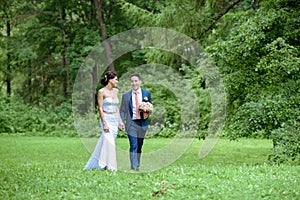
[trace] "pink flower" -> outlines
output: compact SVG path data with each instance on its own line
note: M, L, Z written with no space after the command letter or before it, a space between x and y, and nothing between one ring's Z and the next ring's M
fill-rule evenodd
M153 110L153 105L149 102L141 102L139 105L139 110L142 112L149 112Z

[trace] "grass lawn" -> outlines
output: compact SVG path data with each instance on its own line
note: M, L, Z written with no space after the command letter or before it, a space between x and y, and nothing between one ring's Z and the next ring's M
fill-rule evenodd
M259 140L253 139L234 141L219 139L216 145L210 154L202 159L198 155L202 141L195 140L183 155L170 165L157 170L138 173L129 173L124 170L120 170L116 172L93 170L86 171L82 170L90 155L87 149L91 147L95 140L89 141L91 146L87 145L87 141L76 138L37 137L13 136L0 136L0 199L135 199L250 199L300 199L300 166L283 165L277 166L271 166L265 163L267 156L271 151L272 143L268 140ZM145 153L150 153L162 148L167 144L171 144L171 140L165 139L146 139L144 149ZM119 138L117 142L118 149L127 153L128 145L128 140ZM127 164L122 165L119 160L118 165L127 167ZM129 157L125 156L124 161L128 162ZM142 167L150 163L142 162ZM160 159L158 153L156 160Z

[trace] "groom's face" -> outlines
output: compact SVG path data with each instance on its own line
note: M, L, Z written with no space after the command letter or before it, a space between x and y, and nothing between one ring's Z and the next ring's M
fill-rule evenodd
M130 79L131 86L134 91L135 89L135 91L139 89L141 84L141 79L140 81L139 77L135 76L132 76Z

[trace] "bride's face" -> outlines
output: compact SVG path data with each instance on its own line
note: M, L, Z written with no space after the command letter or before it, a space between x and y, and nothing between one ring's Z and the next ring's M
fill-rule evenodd
M132 76L130 80L131 85L132 89L136 91L137 90L139 89L141 84L141 80L138 78L140 77Z
M117 76L114 78L109 80L109 82L113 85L111 86L116 87L118 83L118 77Z

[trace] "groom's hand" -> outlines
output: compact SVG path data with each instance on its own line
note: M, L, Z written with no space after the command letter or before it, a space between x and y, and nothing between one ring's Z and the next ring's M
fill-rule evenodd
M149 113L148 112L144 112L143 115L144 115L144 119L147 119L149 117Z

